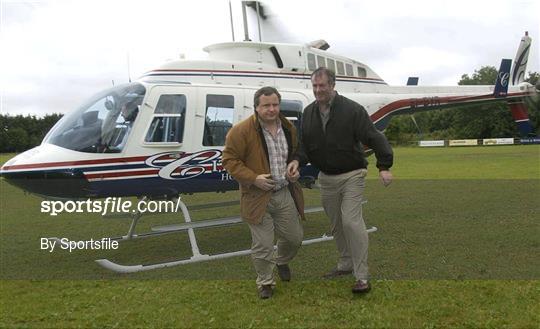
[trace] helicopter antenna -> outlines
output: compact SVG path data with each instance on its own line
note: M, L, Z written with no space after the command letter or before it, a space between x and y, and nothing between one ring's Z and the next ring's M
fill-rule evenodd
M248 25L247 21L246 6L246 1L242 1L242 13L243 17L244 33L244 41L251 41L249 38Z
M260 12L259 1L257 1L255 2L256 8L257 18L258 30L259 38L259 42L262 42L261 32L260 17Z
M231 1L229 0L229 7L230 15L231 29L232 37L232 41L235 42L234 27L233 21L232 8Z
M130 63L129 52L127 52L127 66L128 76L128 80L131 84L130 66Z

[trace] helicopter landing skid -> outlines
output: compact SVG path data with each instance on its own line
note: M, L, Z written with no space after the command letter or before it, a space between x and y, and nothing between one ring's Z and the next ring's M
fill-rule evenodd
M99 259L95 261L103 267L118 273L132 273L176 266L200 262L209 261L247 255L251 254L251 250L249 249L212 255L202 254L199 249L195 233L195 229L209 227L225 226L238 224L242 222L241 217L230 217L218 219L206 220L192 222L189 212L185 203L181 200L177 200L180 206L185 222L180 224L176 224L152 228L152 232L137 235L134 233L135 227L142 214L135 214L131 225L127 235L114 239L121 240L126 240L182 231L187 231L192 251L192 256L186 259L147 265L124 265L118 264L107 259ZM324 234L322 237L304 240L301 245L307 245L332 240L333 236ZM305 208L305 213L314 213L323 211L322 207ZM366 231L369 233L377 231L377 227L372 227ZM274 249L278 248L274 245Z

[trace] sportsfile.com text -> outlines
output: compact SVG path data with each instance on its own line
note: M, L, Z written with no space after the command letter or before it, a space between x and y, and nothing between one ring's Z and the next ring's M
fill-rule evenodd
M132 213L139 212L143 213L170 212L177 212L180 202L178 198L176 203L169 200L161 200L157 201L153 200L141 200L137 202L135 209L133 206L133 202L129 200L122 200L122 198L110 197L103 200L93 200L89 199L85 200L68 201L48 200L41 201L41 213L49 213L50 216L56 216L61 213L81 213L85 212L90 213L99 213L103 216L109 213Z

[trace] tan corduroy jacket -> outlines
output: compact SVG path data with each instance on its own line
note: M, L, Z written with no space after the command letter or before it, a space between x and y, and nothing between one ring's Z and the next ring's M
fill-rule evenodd
M227 134L225 148L223 152L223 167L239 182L241 194L240 203L242 220L252 223L260 223L265 212L273 191L265 191L258 188L253 184L257 176L261 174L270 174L270 168L267 148L262 129L255 113L248 118L234 125ZM297 151L298 143L296 128L280 113L281 124L289 145L288 163L292 160L293 156ZM304 204L303 193L300 184L296 182L288 185L300 216L304 220Z

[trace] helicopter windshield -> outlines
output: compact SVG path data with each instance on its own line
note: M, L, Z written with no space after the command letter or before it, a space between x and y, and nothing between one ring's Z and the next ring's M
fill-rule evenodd
M96 95L76 110L62 118L51 130L42 142L52 144L75 151L91 153L116 153L122 151L133 124L136 119L138 112L146 91L145 87L139 83L130 83L111 88Z

